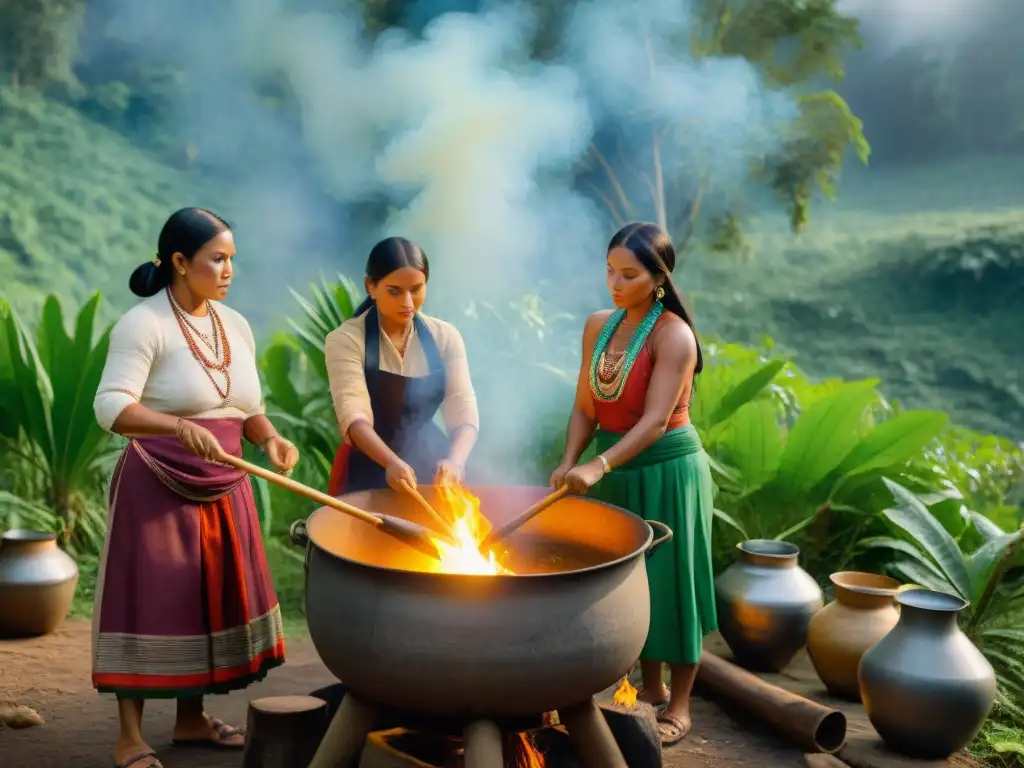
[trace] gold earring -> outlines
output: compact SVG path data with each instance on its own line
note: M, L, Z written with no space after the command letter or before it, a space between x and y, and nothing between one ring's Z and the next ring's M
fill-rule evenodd
M665 291L663 287L659 286L656 290L655 295L657 300L661 300L665 295Z

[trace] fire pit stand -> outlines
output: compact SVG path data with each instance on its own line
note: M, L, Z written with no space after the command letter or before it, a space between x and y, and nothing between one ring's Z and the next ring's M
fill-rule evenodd
M375 727L384 708L348 692L344 697L311 763L308 768L353 768L357 763L368 736ZM595 699L591 698L576 705L560 710L558 714L580 761L586 768L627 768L627 764ZM479 719L463 722L460 733L464 741L465 768L503 768L505 761L503 751L503 734L510 732L522 732L525 719L513 721ZM542 715L530 719L537 723L542 722Z

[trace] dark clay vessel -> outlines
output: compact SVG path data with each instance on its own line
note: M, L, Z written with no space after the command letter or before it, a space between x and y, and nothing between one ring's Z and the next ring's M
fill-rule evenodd
M736 663L750 670L775 672L783 669L806 643L808 627L812 618L823 606L822 592L815 581L798 565L799 547L788 542L769 540L749 540L738 544L739 558L716 579L715 588L720 632L733 654Z
M862 656L858 673L861 697L871 723L888 747L907 756L923 759L944 759L965 747L980 731L992 707L996 691L996 679L992 666L957 625L958 614L969 604L958 597L925 589L913 589L899 593L895 598L900 607L900 619L894 628Z

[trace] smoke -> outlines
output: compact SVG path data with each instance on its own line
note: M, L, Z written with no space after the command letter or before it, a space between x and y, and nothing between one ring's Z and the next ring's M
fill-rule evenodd
M242 255L259 266L249 279L261 306L285 310L283 285L315 271L344 269L357 278L369 246L380 237L397 233L421 243L433 260L430 311L460 323L459 312L470 299L502 305L547 281L566 285L555 310L592 311L604 303L598 292L605 246L615 226L576 186L574 174L602 126L638 127L634 154L648 145L651 125L665 127L666 174L700 165L725 193L744 184L751 154L768 152L794 107L789 98L764 90L755 70L741 59L692 60L688 54L693 12L688 0L598 0L574 6L554 58L541 64L529 56L537 22L527 7L506 3L488 5L482 12L432 14L430 1L414 3L421 36L392 29L368 45L355 13L302 10L287 0L225 0L212 10L194 0L115 1L121 39L129 42L136 57L184 65L199 88L195 101L181 105L179 118L190 127L205 160L244 184L235 185L232 218L237 222ZM523 416L553 399L566 408L565 393L527 365L505 365L489 381L491 400L515 399L517 407L485 413L484 433L498 434L512 455L527 443ZM266 82L283 74L300 107L300 125L289 125L260 95ZM352 213L367 200L387 202L387 220L367 224ZM470 349L474 375L494 372L494 349ZM553 361L573 370L578 359ZM86 56L103 56L95 46Z
M843 0L838 4L841 12L860 18L869 35L879 46L879 53L893 53L905 47L924 44L936 45L948 50L954 49L972 40L994 15L1004 11L1013 0L945 0L938 2L931 0L889 0L883 3L873 0Z

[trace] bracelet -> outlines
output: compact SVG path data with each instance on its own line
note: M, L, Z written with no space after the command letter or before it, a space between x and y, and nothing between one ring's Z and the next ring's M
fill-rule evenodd
M606 474L611 470L609 463L603 454L598 454L597 457L600 461L603 467L604 474Z
M265 453L266 451L266 446L274 439L280 438L280 435L270 435L258 446L261 451Z

